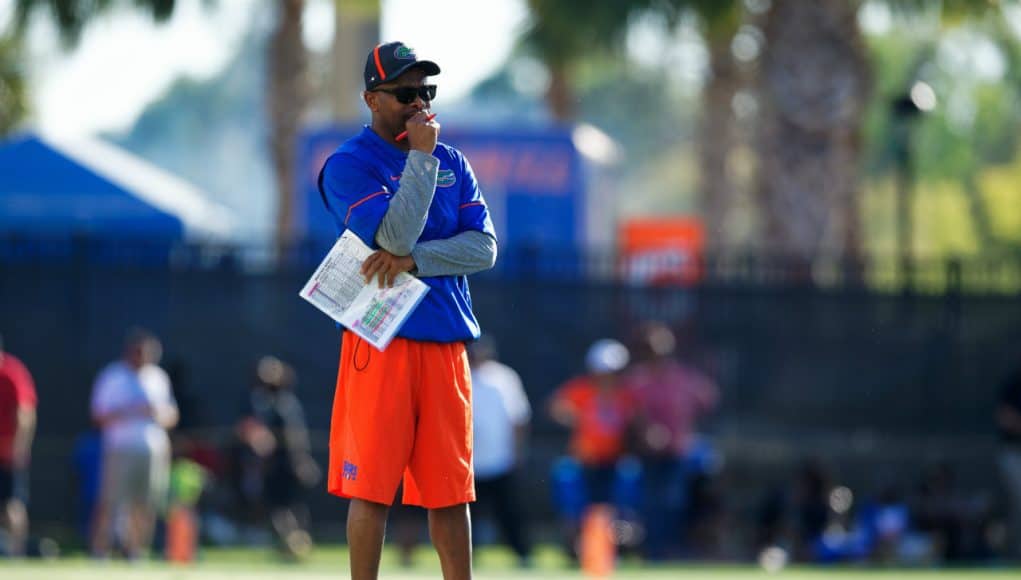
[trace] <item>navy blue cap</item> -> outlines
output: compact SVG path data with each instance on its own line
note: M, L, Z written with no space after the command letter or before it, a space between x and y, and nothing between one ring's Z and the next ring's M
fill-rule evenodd
M413 49L401 42L391 42L376 46L368 55L365 67L364 76L366 90L371 90L379 85L393 80L412 68L420 68L429 76L440 74L440 67L434 62L427 60L418 60Z

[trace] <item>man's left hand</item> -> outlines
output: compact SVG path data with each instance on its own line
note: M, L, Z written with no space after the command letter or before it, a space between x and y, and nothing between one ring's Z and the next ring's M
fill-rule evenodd
M398 273L412 271L416 266L412 256L397 256L385 250L377 250L364 261L360 272L365 276L366 283L371 283L373 278L379 274L379 287L383 289L384 285L392 287Z

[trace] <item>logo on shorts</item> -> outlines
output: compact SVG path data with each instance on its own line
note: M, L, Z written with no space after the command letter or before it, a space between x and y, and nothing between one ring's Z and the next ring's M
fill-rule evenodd
M439 170L437 178L437 186L442 187L449 187L453 186L456 182L456 177L453 170Z
M343 466L343 479L352 481L356 480L357 476L358 469L357 465L351 463L347 461L344 461Z

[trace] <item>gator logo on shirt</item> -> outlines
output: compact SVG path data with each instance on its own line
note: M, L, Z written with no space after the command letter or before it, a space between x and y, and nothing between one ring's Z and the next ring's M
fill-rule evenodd
M395 49L394 54L395 58L402 60L416 60L416 55L413 49L404 45L400 45Z
M444 187L444 188L453 186L456 182L456 177L453 170L439 170L437 178L437 186L440 187Z

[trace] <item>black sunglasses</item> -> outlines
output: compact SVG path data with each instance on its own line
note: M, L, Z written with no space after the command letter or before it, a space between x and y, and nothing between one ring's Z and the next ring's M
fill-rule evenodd
M432 85L412 86L403 86L392 89L382 88L373 89L373 92L383 92L394 96L399 103L404 104L410 104L420 97L423 101L430 102L435 98L437 86L433 83Z

